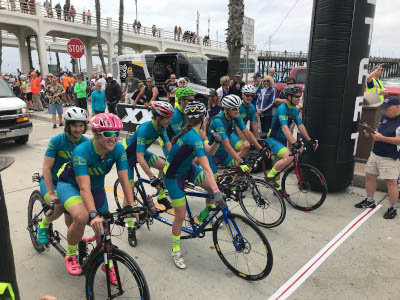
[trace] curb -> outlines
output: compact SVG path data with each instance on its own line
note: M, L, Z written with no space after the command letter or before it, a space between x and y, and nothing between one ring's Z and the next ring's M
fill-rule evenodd
M33 119L43 121L52 122L51 118L40 115L32 114L30 114L31 119Z

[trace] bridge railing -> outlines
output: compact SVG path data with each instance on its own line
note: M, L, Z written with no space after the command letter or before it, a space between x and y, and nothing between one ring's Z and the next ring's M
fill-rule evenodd
M308 57L308 53L296 52L278 51L269 51L259 50L258 52L258 56L261 57L279 57L298 58L307 59Z

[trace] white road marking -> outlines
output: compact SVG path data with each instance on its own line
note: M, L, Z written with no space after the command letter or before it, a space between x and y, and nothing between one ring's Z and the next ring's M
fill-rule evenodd
M306 264L272 295L268 300L286 299L309 277L335 250L363 224L366 220L378 211L381 207L383 206L379 204L374 208L364 210L363 212L352 221L338 234L322 249Z

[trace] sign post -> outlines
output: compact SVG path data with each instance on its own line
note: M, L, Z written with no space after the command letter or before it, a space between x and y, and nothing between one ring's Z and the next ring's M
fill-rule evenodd
M79 59L85 54L85 47L81 40L80 40L76 38L71 38L67 43L67 50L68 54L70 54L72 58Z

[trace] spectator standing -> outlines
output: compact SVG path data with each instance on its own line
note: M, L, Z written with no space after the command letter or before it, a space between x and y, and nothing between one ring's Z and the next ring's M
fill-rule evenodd
M39 78L37 76L36 72L31 72L31 76L30 87L32 94L33 107L35 111L43 111L43 107L41 102L40 100L40 96L41 82Z
M55 7L56 12L58 20L61 20L62 10L62 8L59 2L58 2Z
M111 73L107 74L107 83L105 91L107 105L109 113L117 114L116 110L116 106L119 101L121 100L122 92L121 88L117 81L113 79L113 75Z
M68 4L66 2L63 7L64 19L66 21L70 20L69 19L69 10L70 8Z
M208 100L208 106L207 108L206 117L204 121L204 125L203 128L207 128L207 124L209 120L218 114L222 109L223 108L219 105L218 96L217 92L213 89L210 89Z
M257 72L253 76L253 85L256 89L252 103L254 106L255 107L256 107L256 103L259 91L260 91L262 87L261 80L261 74Z
M46 0L43 5L46 10L48 18L52 18L53 16L51 4L48 0Z
M32 13L32 15L36 14L35 0L29 0L29 9L31 15Z
M90 25L91 25L91 13L89 8L86 14L87 20L87 24Z
M125 101L125 103L130 104L134 103L132 102L134 101L130 99L137 88L138 84L139 84L140 80L136 78L134 78L133 73L132 71L128 71L128 77L126 78L124 87L123 92L123 97Z
M153 24L152 27L152 34L154 38L156 35L156 25Z
M92 114L95 114L104 113L106 108L106 100L105 93L101 88L102 86L100 82L97 82L95 85L95 89L91 96L91 100Z
M379 96L380 100L383 102L385 98L388 94L381 80L380 79L382 73L383 67L382 63L376 67L374 69L367 77L367 82L366 91L369 92L373 93Z
M149 107L153 101L157 101L158 99L158 90L157 88L153 86L153 79L150 77L146 79L146 86L142 88L141 89L135 101L137 104L140 99L143 99L145 107Z
M167 95L169 102L173 107L175 103L175 93L178 88L178 83L176 80L176 76L175 74L171 74L170 77L170 79L166 86Z
M107 82L106 78L106 74L104 73L103 72L100 76L99 80L97 81L101 83L101 90L105 91Z
M235 79L237 79L233 82L232 86L230 86L229 90L229 94L233 94L236 95L241 98L242 96L242 87L246 84L242 81L242 77L241 73L237 72L235 75Z
M260 93L256 104L257 114L260 116L261 130L264 133L268 133L270 128L273 115L273 111L274 103L276 96L276 90L274 86L274 79L270 76L266 76L263 80L263 87Z
M86 12L87 11L83 10L82 15L82 19L84 24L86 24Z
M391 205L383 217L386 219L393 219L397 214L397 204L399 195L399 191L397 183L400 172L400 154L399 150L400 140L400 99L394 96L391 96L384 100L380 107L384 110L384 114L381 120L379 127L375 133L370 133L364 132L367 136L371 136L375 142L372 150L368 159L366 168L365 185L367 197L361 202L356 204L355 207L360 208L374 208L376 205L373 197L376 190L376 181L378 175L384 179L386 184Z
M76 95L77 100L76 105L76 106L86 110L88 115L89 115L87 104L86 95L87 84L82 75L79 75L77 83L74 86L74 92Z
M11 11L15 12L16 10L16 0L9 0L10 6Z
M46 87L45 92L46 98L48 99L49 103L49 112L52 116L53 126L53 128L57 128L56 123L56 114L58 114L59 124L59 126L63 126L62 120L63 108L62 104L63 100L62 101L62 96L65 92L62 86L58 81L56 77L50 75L50 79Z
M70 21L74 22L76 14L76 11L73 5L72 4L69 10L70 20Z
M229 94L230 80L229 76L224 76L220 78L220 80L221 88L220 86L217 90L218 97L219 102L227 95Z
M137 32L137 23L136 18L133 23L133 29L136 34Z
M175 25L174 30L174 40L177 40L178 34L178 29L177 25Z
M141 23L139 20L137 23L137 33L140 34L141 24Z
M144 90L145 85L143 82L139 82L136 89L132 95L130 101L131 104L132 102L132 106L135 107L137 104L144 105L145 101L144 93L143 92L139 98L138 96L143 88Z
M182 30L180 26L178 28L178 41L180 41L180 38L182 34Z
M22 13L26 13L27 15L28 11L28 0L20 0L20 9Z
M179 102L176 96L176 91L180 88L185 87L187 86L187 82L185 78L184 77L180 77L182 78L179 78L178 83L178 87L175 92L175 103L174 107L178 107L179 106Z
M65 92L63 96L64 96L64 105L66 106L70 106L70 103L71 99L68 91L70 86L70 81L68 75L67 77L67 73L64 73L61 77L60 79L63 86Z
M284 88L280 93L278 97L275 99L275 103L274 106L277 107L283 103L286 103L286 99L285 90ZM293 77L288 77L286 81L287 85L291 85L296 84L296 79ZM298 106L297 107L299 111L302 107L302 106L300 102Z
M276 72L275 68L272 67L268 69L268 76L271 76L273 78L274 82L277 81L275 82L279 82L279 79L276 73Z

